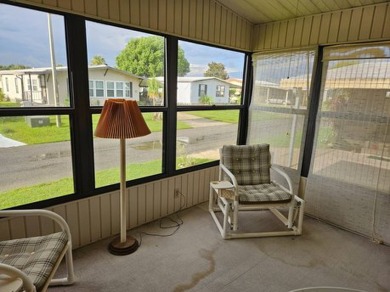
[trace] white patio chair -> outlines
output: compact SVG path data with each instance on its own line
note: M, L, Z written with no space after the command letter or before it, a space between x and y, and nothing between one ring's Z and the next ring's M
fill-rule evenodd
M75 280L73 266L71 236L69 228L65 220L60 216L53 212L45 210L0 210L0 217L16 217L41 216L51 219L60 226L61 231L42 236L24 238L0 241L0 291L2 286L17 287L19 284L24 291L46 291L49 285L71 285ZM65 255L67 270L67 277L59 279L53 279L55 272Z
M292 182L288 175L280 168L271 165L271 157L268 143L259 145L225 145L220 151L220 165L219 182L211 182L210 189L209 210L221 234L224 239L235 238L261 237L274 236L299 235L302 233L302 229L304 206L305 201L293 194ZM262 210L270 210L285 226L284 230L277 231L262 231L246 232L240 231L239 216L244 211L259 211ZM271 179L271 169L285 179L288 188ZM219 219L216 212L222 212L222 220Z

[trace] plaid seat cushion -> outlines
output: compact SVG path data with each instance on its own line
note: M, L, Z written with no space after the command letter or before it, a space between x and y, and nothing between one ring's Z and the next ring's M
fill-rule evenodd
M268 144L260 144L258 145L224 145L221 152L221 161L234 175L239 185L254 185L266 183L270 183L270 153Z
M67 235L64 231L43 236L9 240L0 242L0 263L7 264L19 269L26 273L32 281L38 292L43 287L62 251L67 243Z
M291 201L292 195L285 191L273 182L269 184L249 185L238 186L239 203L244 204L251 204L272 203L285 203Z

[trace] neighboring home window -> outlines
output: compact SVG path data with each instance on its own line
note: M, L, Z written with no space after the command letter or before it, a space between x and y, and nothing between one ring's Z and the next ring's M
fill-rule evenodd
M206 96L207 94L207 85L205 84L199 84L199 90L198 95L201 96Z
M33 91L38 91L38 87L37 80L35 79L33 80L32 81Z
M111 97L109 98L115 97L115 83L110 81L108 81L106 82L107 88L107 97Z
M30 91L31 91L31 79L28 79L27 82L27 90Z
M225 95L225 86L219 85L217 85L216 88L216 97L224 97Z
M16 78L14 79L15 83L15 92L18 93L19 93L18 78Z
M125 97L133 97L132 86L132 82L126 82L125 85Z
M94 96L94 81L89 81L89 96L92 97Z
M96 95L96 97L104 97L104 82L102 81L95 81Z
M123 82L116 82L116 97L124 97L123 90Z
M8 77L5 77L5 80L6 90L8 93L9 90Z

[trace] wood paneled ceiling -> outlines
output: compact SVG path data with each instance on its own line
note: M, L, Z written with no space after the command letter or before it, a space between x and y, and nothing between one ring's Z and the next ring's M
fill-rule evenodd
M226 7L230 9L254 24L258 24L295 18L308 15L317 14L351 8L386 2L390 2L390 0L215 0L217 1Z

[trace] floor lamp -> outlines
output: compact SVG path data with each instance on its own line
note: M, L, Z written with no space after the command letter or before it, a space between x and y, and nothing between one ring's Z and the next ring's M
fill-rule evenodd
M106 99L100 118L95 131L95 136L103 138L107 138L120 139L120 236L113 239L108 248L111 253L117 255L126 255L135 252L139 246L137 241L133 236L128 236L126 232L127 218L126 174L126 164L125 139L144 136L150 134L150 131L144 120L140 110L135 100L115 99Z

